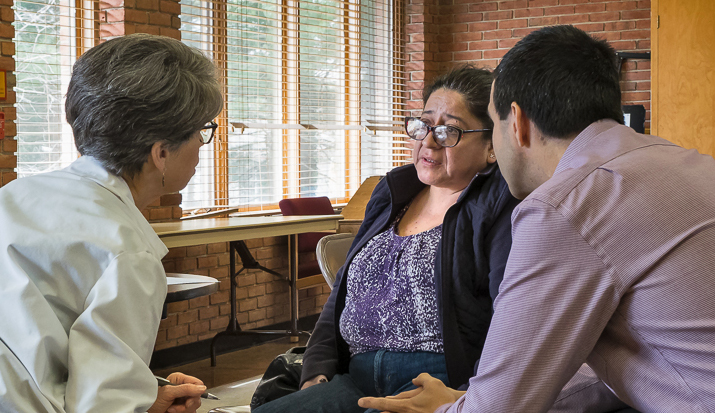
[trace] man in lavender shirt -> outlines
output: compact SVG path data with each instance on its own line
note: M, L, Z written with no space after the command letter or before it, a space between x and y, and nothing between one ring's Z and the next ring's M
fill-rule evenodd
M388 399L364 398L359 405L394 412L482 412L499 413L564 411L609 411L598 401L610 399L595 391L605 391L641 412L715 413L715 160L694 150L687 150L658 137L638 134L622 124L619 81L613 48L570 26L553 26L531 33L506 54L495 73L490 114L495 124L493 140L498 162L513 195L523 201L512 214L512 247L478 371L466 392L453 391L425 374L414 380L419 389ZM596 373L594 382L571 379L584 362Z

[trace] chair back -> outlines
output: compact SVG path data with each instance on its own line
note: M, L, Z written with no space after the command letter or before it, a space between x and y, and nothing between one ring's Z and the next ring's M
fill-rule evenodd
M335 214L333 207L328 197L323 196L321 197L312 197L285 199L279 201L279 207L284 216L321 215L331 215ZM298 239L298 249L300 253L307 252L311 252L315 251L319 239L323 237L326 233L314 232L312 233L299 234Z
M347 255L354 239L356 235L347 233L339 233L325 236L319 240L316 249L317 260L321 271L328 285L332 289L338 271L346 261Z

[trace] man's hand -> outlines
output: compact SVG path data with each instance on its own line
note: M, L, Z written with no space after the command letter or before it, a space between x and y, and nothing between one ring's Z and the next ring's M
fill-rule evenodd
M193 413L200 407L201 403L200 395L207 390L202 381L194 377L179 373L173 373L166 378L173 383L177 384L176 386L166 385L158 388L158 393L156 401L146 413Z
M323 375L318 375L310 380L306 381L301 388L301 390L303 390L314 385L328 382L327 376Z
M455 390L447 387L438 379L434 378L427 373L423 373L413 380L413 384L419 388L401 393L395 396L389 396L385 398L374 398L370 397L362 398L358 401L359 406L363 408L371 408L383 411L398 413L433 413L441 406L448 403L453 403L462 396L465 392Z

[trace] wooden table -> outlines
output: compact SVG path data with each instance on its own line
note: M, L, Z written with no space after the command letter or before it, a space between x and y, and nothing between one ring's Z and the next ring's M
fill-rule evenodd
M221 242L229 242L230 250L230 278L231 282L230 295L231 312L228 326L226 330L217 334L211 342L211 365L215 367L215 340L219 337L225 335L256 334L278 334L289 335L296 340L301 332L297 328L298 310L297 271L298 265L297 235L301 233L336 230L342 215L316 215L314 216L287 216L245 217L201 219L151 224L156 233L168 248L198 245ZM285 331L265 330L243 331L237 321L236 285L235 278L237 274L235 260L235 256L239 248L246 248L243 240L257 238L271 237L274 236L288 236L290 300L290 329Z

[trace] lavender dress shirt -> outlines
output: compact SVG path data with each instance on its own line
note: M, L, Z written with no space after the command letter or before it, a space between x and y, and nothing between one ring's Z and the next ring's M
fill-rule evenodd
M500 413L548 411L567 382L585 361L605 384L622 400L642 412L715 413L715 160L656 137L638 134L614 121L599 121L589 126L570 143L552 178L534 191L513 211L512 247L477 375L471 379L468 392L453 405L442 406L437 412L483 412Z

